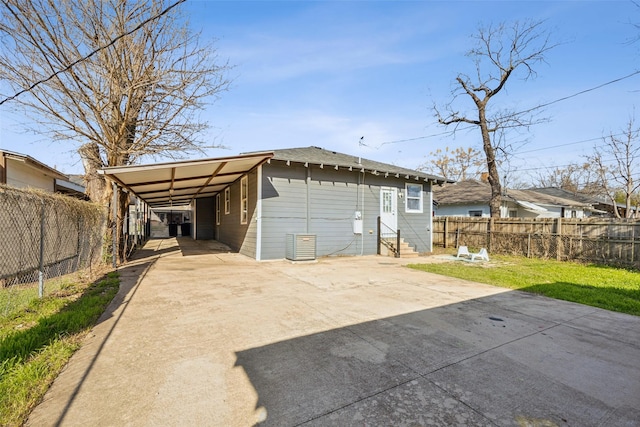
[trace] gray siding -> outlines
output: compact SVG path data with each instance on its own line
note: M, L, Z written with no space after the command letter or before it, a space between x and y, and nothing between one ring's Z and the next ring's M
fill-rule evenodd
M195 239L200 240L210 240L214 239L215 209L215 198L211 197L199 198L195 200Z
M285 162L274 161L263 166L262 237L262 259L277 259L285 257L286 233L312 233L317 235L317 256L375 254L377 250L377 218L380 213L380 190L382 186L395 187L404 192L405 181L397 178L364 174L358 171L336 170L330 166L322 168L315 164L308 168L298 164L287 166ZM431 201L428 184L423 184L423 213L405 213L404 199L398 199L398 226L404 239L422 253L431 249ZM356 211L361 211L363 219L363 235L353 234L353 219ZM307 173L311 175L307 186Z
M397 226L401 233L401 237L408 243L418 252L430 252L432 249L431 233L432 221L432 200L430 196L431 189L430 184L421 181L409 180L381 176L373 176L369 174L365 179L371 184L372 192L371 197L375 199L375 205L371 205L375 211L376 219L379 214L380 208L380 191L381 187L394 187L398 189L397 211L398 215L398 222ZM406 196L405 183L416 184L422 184L423 213L418 213L406 212L405 204L406 200ZM404 193L402 198L400 192Z
M230 189L230 210L229 214L225 214L224 209L224 191L221 192L220 201L222 205L220 211L221 215L220 224L217 228L217 240L227 245L233 249L247 256L254 258L256 257L256 218L255 218L257 194L257 173L255 169L248 174L248 219L247 224L241 224L240 189L240 179L231 184Z
M292 233L307 232L306 187L306 168L302 166L289 166L281 167L273 163L263 165L262 186L262 259L279 259L285 257L286 243L286 233Z

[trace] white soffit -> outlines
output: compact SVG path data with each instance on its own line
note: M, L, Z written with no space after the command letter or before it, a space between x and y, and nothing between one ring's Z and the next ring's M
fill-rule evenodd
M547 212L547 209L532 203L525 201L516 200L516 203L521 206L526 210L532 211L535 212Z
M213 196L251 170L273 157L273 152L264 152L238 156L144 165L134 165L104 168L99 172L133 193L152 207L165 207L187 205L196 198Z

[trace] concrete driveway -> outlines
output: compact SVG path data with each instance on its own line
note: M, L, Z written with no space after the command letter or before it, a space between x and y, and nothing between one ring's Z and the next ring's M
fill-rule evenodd
M314 263L256 262L214 243L175 239L150 240L134 261L120 270L124 282L120 292L81 350L74 357L31 416L28 425L111 426L249 426L261 422L273 426L429 425L492 426L638 426L640 417L640 318L412 270L402 266L408 261L374 256L322 259Z

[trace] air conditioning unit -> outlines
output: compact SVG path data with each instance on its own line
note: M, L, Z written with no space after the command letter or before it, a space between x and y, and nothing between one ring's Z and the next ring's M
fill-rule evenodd
M290 233L286 235L286 259L295 261L310 260L316 260L316 235L313 234Z

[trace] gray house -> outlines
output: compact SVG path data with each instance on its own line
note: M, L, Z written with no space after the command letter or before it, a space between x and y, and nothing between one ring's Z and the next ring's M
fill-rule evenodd
M431 251L432 185L446 182L442 178L420 172L315 147L306 147L245 154L235 157L142 166L106 168L103 173L141 198L152 207L190 205L193 212L192 237L196 239L215 239L248 256L260 260L289 258L300 259L316 256L377 254L379 236L391 242L394 250L398 230L403 241L418 253Z

